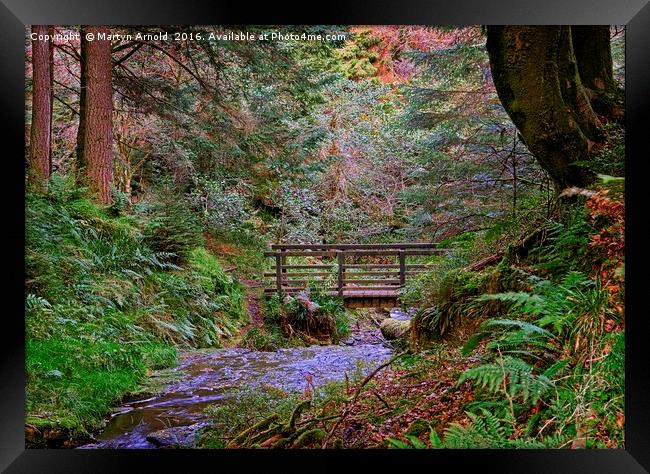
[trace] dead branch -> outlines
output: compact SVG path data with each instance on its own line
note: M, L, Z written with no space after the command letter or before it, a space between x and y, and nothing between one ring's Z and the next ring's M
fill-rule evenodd
M466 267L466 270L471 271L478 271L491 264L495 263L503 257L503 251L499 251L499 252L484 258Z

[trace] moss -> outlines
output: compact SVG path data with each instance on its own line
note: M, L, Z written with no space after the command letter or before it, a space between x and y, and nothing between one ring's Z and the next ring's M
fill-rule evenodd
M384 337L389 340L406 338L409 334L411 329L411 321L407 320L403 321L390 318L385 318L381 323L380 329Z
M292 445L293 448L301 448L317 442L321 441L325 438L326 434L322 429L316 428L305 432L300 435Z
M430 431L430 426L428 420L418 419L413 422L407 429L404 433L405 436L414 436L418 437L421 435Z

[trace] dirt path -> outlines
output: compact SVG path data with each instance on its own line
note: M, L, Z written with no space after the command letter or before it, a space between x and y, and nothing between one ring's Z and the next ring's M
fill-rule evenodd
M258 328L262 328L264 324L261 307L261 284L255 280L243 279L238 280L246 287L246 304L250 319L250 323L241 328L238 339L239 340L243 339L250 330L255 327Z

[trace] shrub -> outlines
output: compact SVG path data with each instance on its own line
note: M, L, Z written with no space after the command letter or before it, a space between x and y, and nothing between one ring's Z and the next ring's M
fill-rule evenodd
M412 339L414 343L419 343L445 336L455 327L459 326L464 318L475 316L476 309L472 304L472 299L486 289L491 276L489 272L481 273L468 271L463 269L453 269L446 272L430 277L427 288L428 294L423 307L415 314L412 324Z
M204 244L202 233L202 227L199 221L180 197L170 196L162 203L154 207L153 215L149 217L144 227L145 244L154 250L168 255L173 262L177 263L186 261L191 250Z

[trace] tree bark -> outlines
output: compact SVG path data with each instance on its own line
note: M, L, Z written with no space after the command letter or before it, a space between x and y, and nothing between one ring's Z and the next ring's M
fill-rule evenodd
M85 38L86 28L82 26L80 29L81 42L80 47L80 88L79 115L79 122L77 135L76 158L76 179L78 184L85 185L85 179L86 165L84 153L84 143L86 112L86 106L87 62L87 42Z
M571 26L571 35L579 73L584 87L594 110L601 115L608 117L615 115L616 99L618 88L613 76L613 64L611 52L610 26L577 26Z
M51 76L48 41L37 39L32 41L33 90L32 109L32 120L30 134L29 165L28 181L33 189L43 192L47 190L47 181L50 175L51 90ZM32 32L38 35L46 35L48 31L47 26L41 25L33 25Z
M493 78L498 95L506 111L518 129L526 145L549 175L558 191L570 186L585 186L593 180L593 174L577 163L588 161L590 145L589 137L593 132L592 127L597 127L592 110L585 104L584 93L576 68L567 27L543 26L487 26L487 46Z
M601 123L596 114L592 108L590 101L581 80L575 55L573 51L571 27L566 26L560 26L560 42L558 46L557 57L558 62L561 91L563 99L569 108L570 112L576 120L585 136L592 141L598 141L602 139ZM591 143L588 143L588 147L591 148Z
M87 26L86 31L94 34L95 40L86 42L86 83L85 106L82 111L85 118L82 155L85 165L85 173L91 194L101 203L109 205L112 201L113 155L112 130L112 114L113 108L111 76L112 72L110 41L96 39L102 34L109 34L109 28L104 26Z
M571 27L571 33L574 50L581 79L584 86L591 90L604 90L610 88L615 82L613 76L613 63L611 53L611 48L610 31L609 26L589 26L575 25Z
M50 143L48 155L49 167L49 172L51 176L53 169L53 145L54 141L53 128L54 121L53 117L54 109L54 43L51 39L48 43L50 78L50 130L49 134L50 138ZM53 26L49 26L48 31L49 37L52 38L55 32Z

